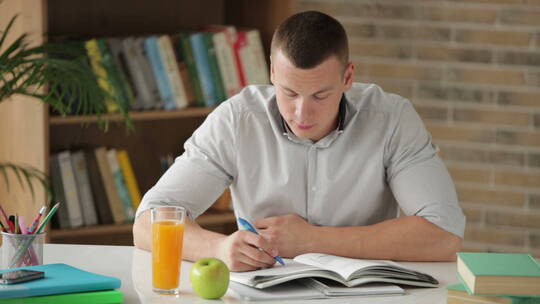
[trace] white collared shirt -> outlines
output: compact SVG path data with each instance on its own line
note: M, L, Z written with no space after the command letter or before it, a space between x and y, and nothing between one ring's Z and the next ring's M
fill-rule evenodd
M249 86L236 95L219 105L184 144L185 151L153 187L145 194L136 215L149 208L164 205L180 205L186 208L191 217L195 218L208 209L226 187L230 187L235 215L251 220L295 212L312 224L323 226L358 226L374 224L397 216L399 205L405 214L419 216L454 234L463 237L465 226L465 218L459 206L454 185L444 165L437 155L438 150L411 103L398 95L386 93L374 84L355 83L342 100L340 126L317 142L297 137L286 128L277 107L274 86Z

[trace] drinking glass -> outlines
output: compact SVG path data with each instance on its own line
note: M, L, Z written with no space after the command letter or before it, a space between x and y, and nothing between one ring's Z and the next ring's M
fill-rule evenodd
M151 214L152 236L152 260L153 288L154 292L162 294L179 294L180 273L181 267L185 215L185 209L181 207L158 207L152 209Z

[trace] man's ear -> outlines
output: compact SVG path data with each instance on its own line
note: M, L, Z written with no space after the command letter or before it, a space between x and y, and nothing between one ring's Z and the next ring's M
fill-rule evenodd
M344 75L344 91L346 91L350 89L351 88L354 81L355 70L355 66L354 63L350 62L349 62L346 68Z

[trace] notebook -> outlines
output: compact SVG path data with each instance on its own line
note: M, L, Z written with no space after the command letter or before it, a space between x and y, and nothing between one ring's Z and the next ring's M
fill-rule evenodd
M45 278L23 283L8 285L0 285L0 299L50 295L57 294L118 289L122 282L116 278L97 274L89 272L64 264L50 264L17 268L0 270L0 273L20 269L36 270L45 272Z
M54 295L40 296L19 298L3 299L1 304L75 304L119 304L123 302L123 293L118 290L108 290L104 291L98 291L77 293L73 293Z
M265 288L293 280L303 278L324 278L338 282L345 286L350 287L357 286L369 283L391 283L405 285L424 287L438 287L438 281L430 275L401 267L400 265L394 262L385 260L365 260L348 258L325 254L313 253L307 253L296 257L293 259L286 259L286 265L282 266L277 264L272 268L258 270L247 272L231 272L231 281L257 288Z
M465 286L470 294L496 294L519 295L535 295L540 296L540 265L530 254L508 253L489 253L467 252L459 252L458 257L457 266L458 272Z

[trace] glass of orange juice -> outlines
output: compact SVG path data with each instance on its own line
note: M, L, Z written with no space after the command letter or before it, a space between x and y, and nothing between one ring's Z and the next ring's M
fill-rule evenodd
M186 213L184 208L180 207L171 207L161 207L153 208L151 212L152 236L152 259L153 289L156 293L165 294L179 294L180 273L182 257L184 226L185 217Z

